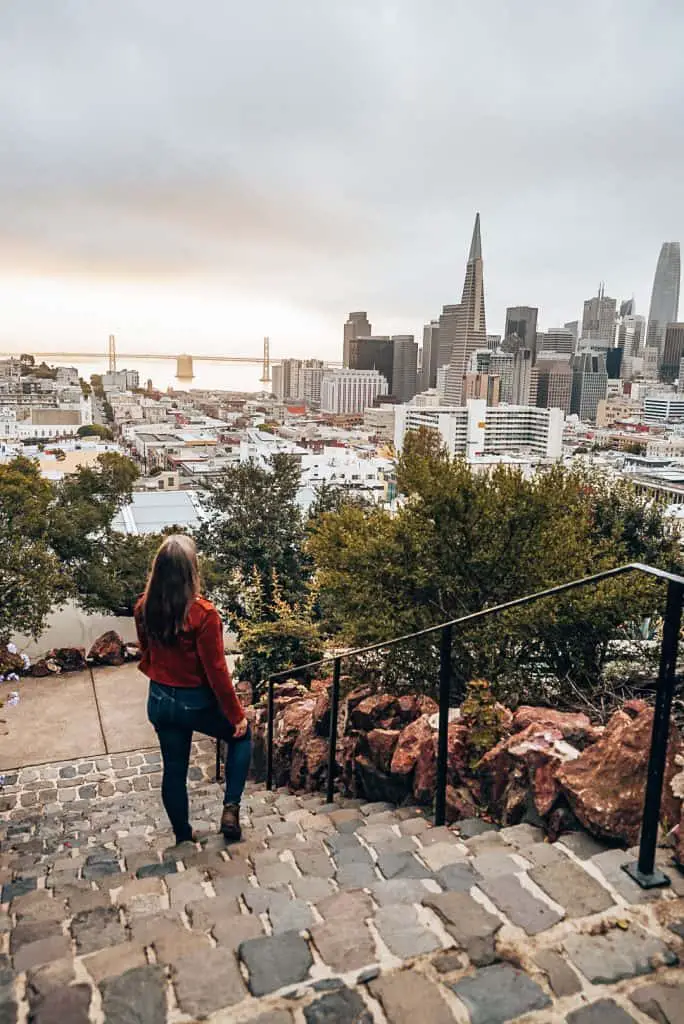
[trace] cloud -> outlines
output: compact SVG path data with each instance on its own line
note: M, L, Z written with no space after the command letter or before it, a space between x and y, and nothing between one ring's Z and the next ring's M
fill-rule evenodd
M450 0L344 0L251 0L154 0L110 2L34 0L0 9L0 274L69 276L70 282L155 280L174 290L224 280L226 292L279 302L325 323L334 347L347 309L367 307L379 330L414 330L459 295L474 212L481 210L489 328L499 331L506 304L537 303L543 325L573 318L601 279L616 297L633 294L644 311L660 242L684 234L684 146L680 126L684 89L684 7L676 0L581 0L570 6L554 2L483 0L476 5ZM12 303L2 317L12 324Z

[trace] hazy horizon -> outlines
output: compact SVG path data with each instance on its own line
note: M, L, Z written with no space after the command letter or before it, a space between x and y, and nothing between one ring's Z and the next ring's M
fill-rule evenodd
M366 309L376 334L414 333L460 296L475 211L481 212L487 330L501 333L506 305L538 305L540 330L576 319L601 280L617 301L635 295L638 312L646 315L660 245L684 237L681 112L684 101L684 6L677 0L580 0L571 7L484 0L474 8L447 0L349 0L344 4L322 4L316 0L254 0L249 6L230 0L148 0L144 5L34 2L0 9L0 351L103 351L112 332L121 351L259 354L264 334L270 336L273 354L340 359L343 323L350 309Z

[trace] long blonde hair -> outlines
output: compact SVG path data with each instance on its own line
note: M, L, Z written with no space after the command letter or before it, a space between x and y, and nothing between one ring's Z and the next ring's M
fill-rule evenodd
M178 635L184 627L190 607L200 592L200 578L196 547L191 537L181 534L167 536L160 546L155 556L142 599L141 609L148 638L164 646L171 646L176 643Z

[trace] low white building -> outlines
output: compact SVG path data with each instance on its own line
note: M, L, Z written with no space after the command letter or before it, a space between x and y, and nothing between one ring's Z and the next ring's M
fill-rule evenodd
M326 372L322 378L321 391L321 410L328 413L343 414L363 413L366 409L373 406L377 397L388 394L388 384L386 378L376 370L363 370L343 369Z
M484 399L472 399L464 407L448 406L417 408L408 404L396 407L395 446L398 452L402 449L406 433L424 428L438 433L450 456L463 456L470 462L499 456L507 459L512 457L542 461L557 461L561 460L564 417L562 410L510 405L487 406Z

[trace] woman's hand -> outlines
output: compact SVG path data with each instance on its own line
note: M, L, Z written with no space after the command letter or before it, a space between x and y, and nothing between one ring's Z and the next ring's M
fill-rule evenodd
M233 738L237 739L241 739L245 737L248 727L248 721L246 717L243 717L241 721L234 727L234 731Z

